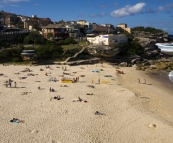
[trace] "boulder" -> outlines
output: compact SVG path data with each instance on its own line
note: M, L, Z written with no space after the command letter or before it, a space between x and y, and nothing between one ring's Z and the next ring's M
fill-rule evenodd
M127 62L123 62L118 65L121 67L127 67Z
M136 58L130 61L132 62L130 63L134 64L138 61L141 61L141 58Z

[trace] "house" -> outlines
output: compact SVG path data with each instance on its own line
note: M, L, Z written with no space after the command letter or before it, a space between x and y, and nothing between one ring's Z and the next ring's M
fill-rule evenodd
M67 31L65 26L63 25L65 24L49 24L46 26L41 26L42 30L42 33L45 38L48 38L48 34L51 33L52 34L54 39L61 39L65 38L69 36L68 31Z
M87 42L88 40L91 44L96 45L108 45L119 44L128 42L128 37L127 39L126 35L122 34L114 35L115 34L110 34L100 35L95 37L94 34L87 34Z
M24 20L24 28L31 30L32 30L32 26L36 24L38 24L40 26L45 26L52 23L51 19L49 18L40 18L34 17L32 18L28 18Z
M129 33L131 33L131 28L129 28L128 29L127 24L123 23L119 24L118 23L118 27L128 32Z
M81 25L85 25L86 21L87 20L78 20L77 23Z
M17 15L7 14L3 14L5 15L1 16L1 19L0 19L3 25L5 25L7 27L15 27L15 25L19 23L21 20L18 16L17 18Z
M74 23L73 24L71 23L68 24L67 22L65 25L66 30L69 34L69 37L71 37L75 38L81 36L82 34L80 31L80 24Z

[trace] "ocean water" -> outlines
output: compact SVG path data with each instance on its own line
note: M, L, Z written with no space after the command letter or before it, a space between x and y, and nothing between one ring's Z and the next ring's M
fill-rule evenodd
M157 45L159 49L161 49L162 52L173 52L173 42L171 43L158 43L154 44Z
M173 71L171 71L168 76L171 81L173 82Z

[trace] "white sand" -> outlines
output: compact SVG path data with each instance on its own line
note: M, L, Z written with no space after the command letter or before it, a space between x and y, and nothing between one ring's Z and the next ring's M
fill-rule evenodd
M117 76L115 72L116 69L110 65L104 63L104 68L99 64L95 65L67 66L67 73L71 73L75 76L65 76L73 78L83 75L86 77L79 77L79 83L62 83L60 75L62 75L63 71L55 65L51 66L52 70L48 69L43 66L4 66L0 65L0 73L4 73L6 76L0 76L0 129L0 143L116 143L134 143L145 142L159 143L163 142L167 143L171 143L173 139L173 126L172 113L162 99L157 96L157 92L149 90L144 84L138 84L136 73L133 68L122 68L125 74ZM7 79L11 79L14 81L12 84L12 88L6 88L3 84ZM9 121L13 118L17 118L25 121L24 123L14 124ZM29 72L38 75L32 76L27 76L27 72L20 72L26 68L30 68L33 72ZM79 95L83 100L87 100L89 102L72 102L72 100L78 97ZM110 84L98 84L98 79L110 81ZM55 77L60 81L56 82L48 82L50 77ZM50 99L59 94L63 99L60 100ZM95 115L94 111L99 111L107 115ZM97 69L105 69L99 73L93 72L91 71ZM50 92L49 87L55 88L56 92ZM22 75L26 76L27 78L21 80L18 78ZM105 78L105 74L113 75L113 77ZM25 95L21 95L21 92L32 92ZM86 95L87 91L95 94L93 95ZM44 76L46 72L52 72L48 76ZM17 88L14 88L14 84L15 80L17 83ZM95 88L86 87L93 84ZM69 87L60 87L60 85L66 85ZM42 90L37 90L39 85ZM40 71L40 67L44 69L44 71ZM19 75L13 74L19 72ZM92 84L92 78L95 82ZM84 70L80 68L84 66ZM149 88L152 89L152 84ZM76 74L72 72L77 72Z

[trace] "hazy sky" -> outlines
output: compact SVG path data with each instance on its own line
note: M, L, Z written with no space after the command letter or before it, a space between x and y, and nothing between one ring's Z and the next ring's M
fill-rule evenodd
M49 17L53 21L57 21L62 20L66 21L73 20L77 21L78 20L85 20L88 22L94 22L100 24L105 24L109 23L116 26L120 23L125 23L132 28L136 26L142 26L146 27L149 26L161 29L168 32L169 34L173 34L173 2L170 0L145 0L141 1L137 0L83 0L0 0L0 10L2 10L13 13L28 16L36 15L41 18L45 17Z

